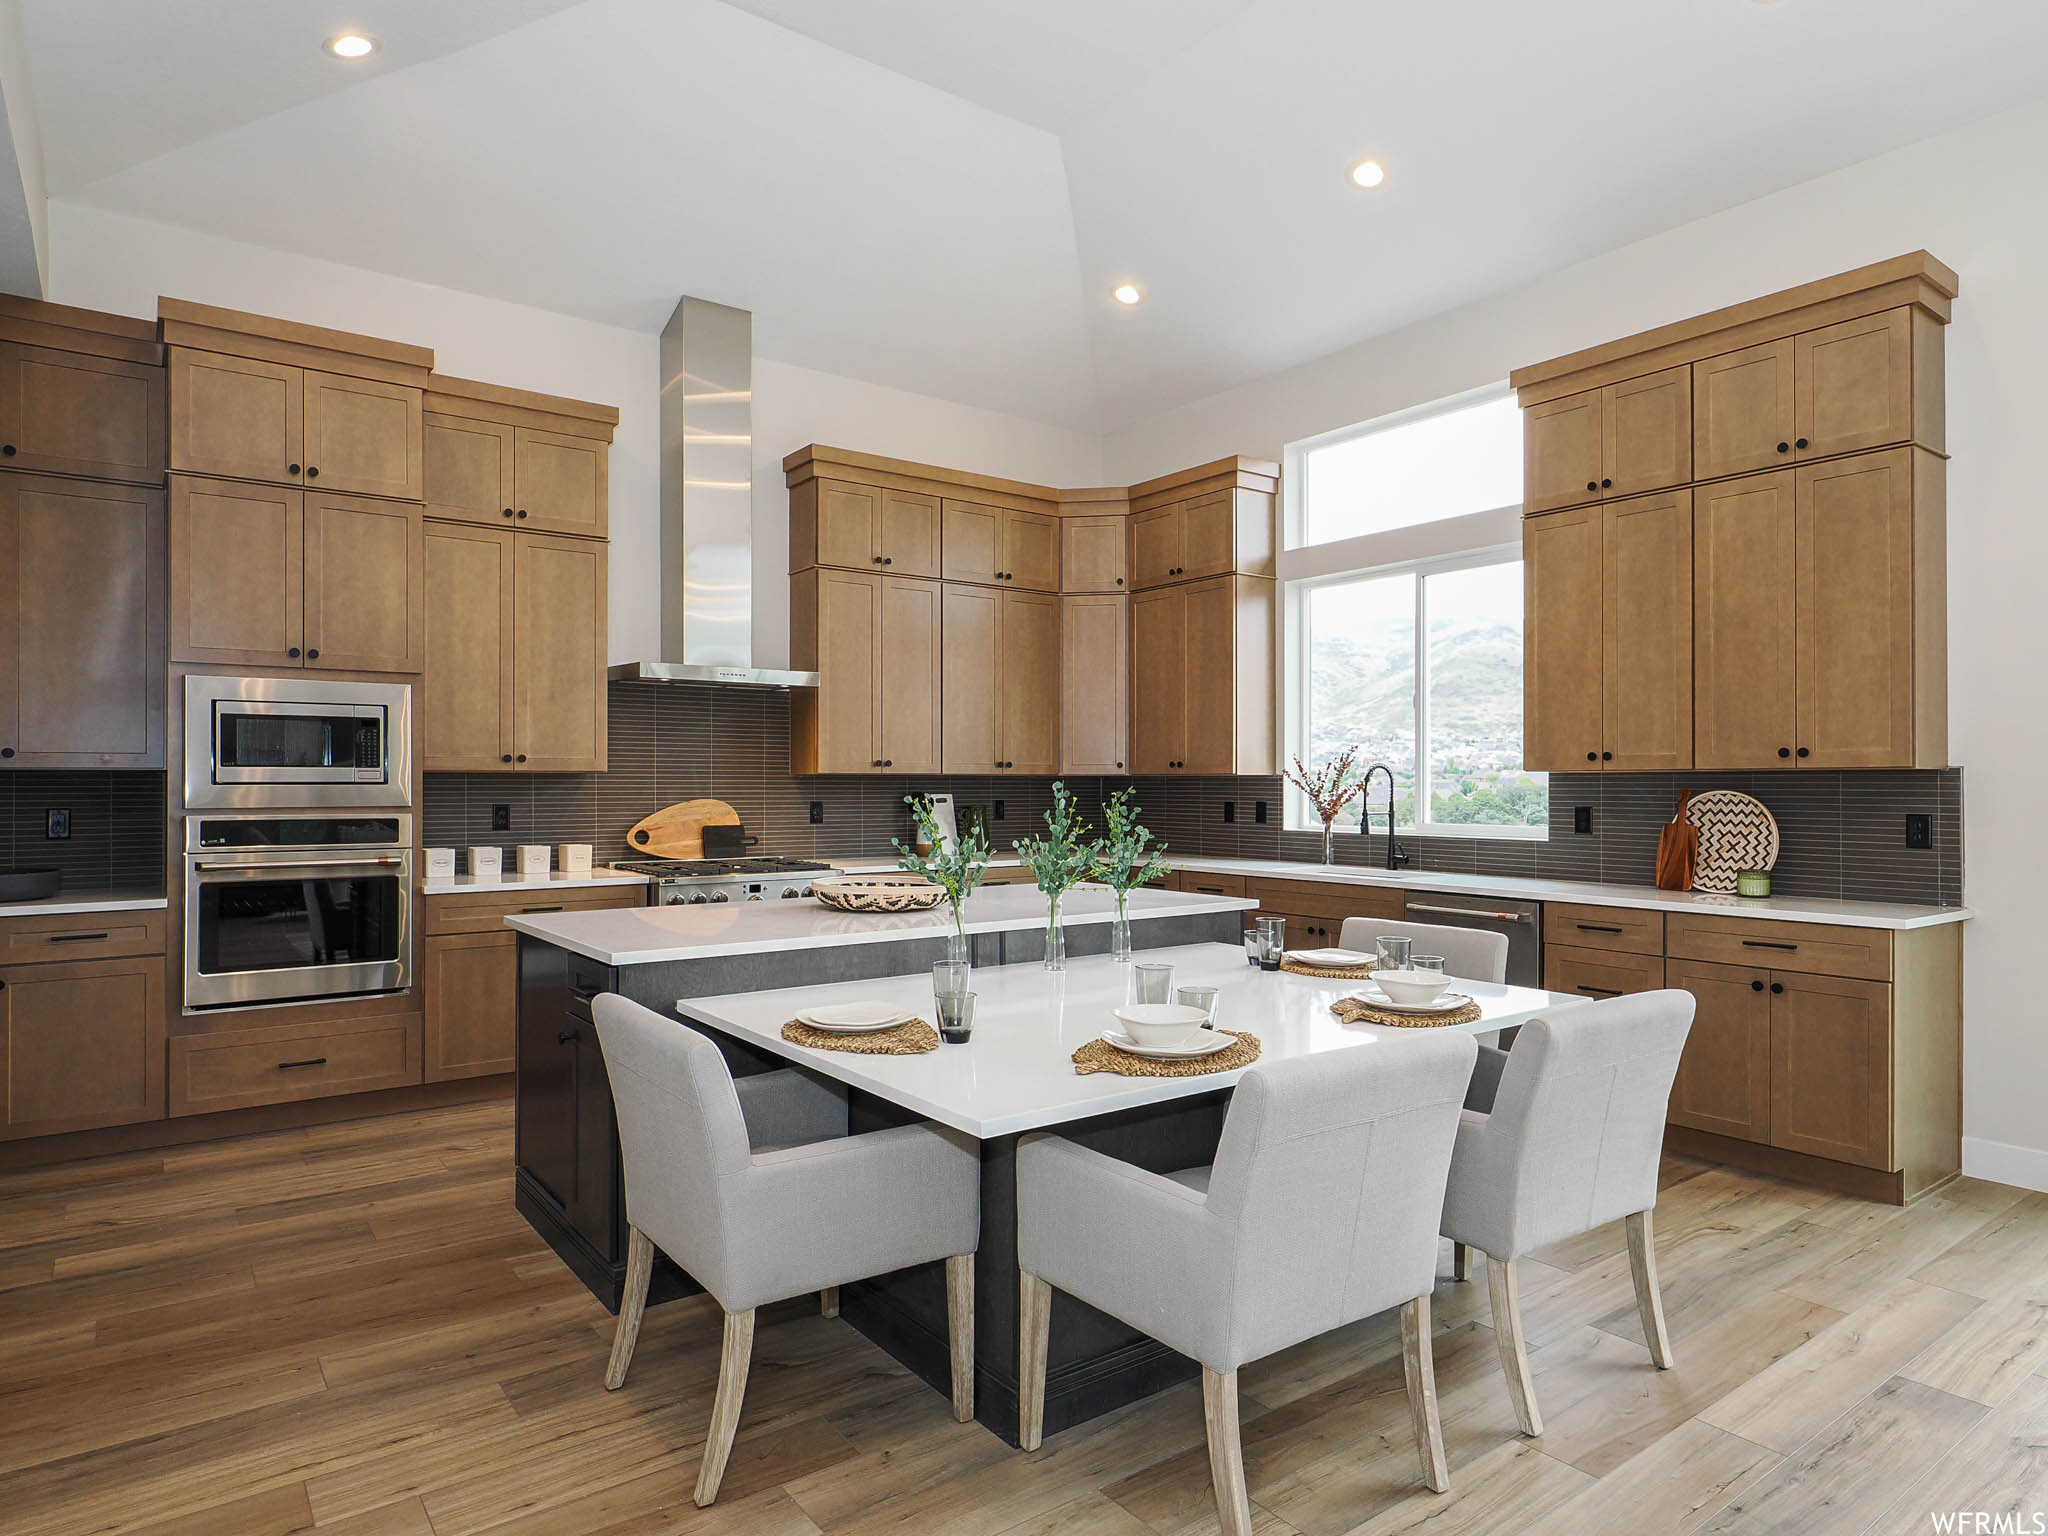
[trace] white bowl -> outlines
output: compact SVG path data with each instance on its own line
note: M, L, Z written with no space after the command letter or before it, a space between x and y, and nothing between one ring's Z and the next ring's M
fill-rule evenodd
M1114 1015L1132 1039L1143 1045L1167 1047L1196 1042L1208 1016L1205 1010L1180 1004L1129 1004L1115 1010Z
M1370 977L1394 1003L1409 1005L1423 1005L1433 1002L1449 986L1449 979L1443 973L1408 970L1374 970Z

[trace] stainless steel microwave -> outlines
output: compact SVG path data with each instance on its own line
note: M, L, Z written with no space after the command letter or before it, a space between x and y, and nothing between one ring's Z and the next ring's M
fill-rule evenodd
M410 804L411 685L290 678L188 675L185 681L184 804L191 809L239 808L382 807Z

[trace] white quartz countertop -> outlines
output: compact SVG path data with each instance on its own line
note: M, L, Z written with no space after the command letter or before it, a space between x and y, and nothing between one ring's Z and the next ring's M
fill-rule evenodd
M61 891L53 896L32 901L0 903L0 916L53 915L79 914L131 910L161 910L168 906L167 898L161 891L140 887L127 887L96 891Z
M933 995L927 974L773 991L684 999L674 1005L682 1017L740 1039L983 1140L1230 1087L1245 1069L1173 1079L1075 1073L1071 1053L1113 1023L1112 1010L1124 1001L1128 970L1105 955L1073 960L1064 972L1049 972L1037 963L975 969L976 1010L971 1039L918 1056L864 1055L802 1047L783 1040L780 1030L800 1008L826 1003L889 1002L930 1021ZM1219 985L1217 1026L1257 1034L1266 1062L1342 1049L1397 1049L1431 1031L1340 1023L1329 1007L1354 984L1249 968L1238 945L1202 944L1143 951L1144 960L1174 965L1174 983ZM1451 1028L1482 1035L1563 1008L1587 1005L1587 998L1460 979L1454 986L1480 1003L1482 1019Z
M1224 857L1178 857L1167 855L1174 868L1205 872L1319 881L1469 896L1564 902L1671 912L1705 912L1780 920L1896 930L1920 928L1967 920L1975 914L1967 907L1947 907L1785 896L1746 898L1711 893L1666 891L1650 886L1463 874L1426 870L1388 871L1382 868L1351 865L1332 867L1313 863Z
M420 893L428 896L459 893L494 892L517 894L534 890L580 888L619 885L647 885L649 881L646 875L599 866L587 871L572 872L555 871L524 876L509 872L499 877L479 879L469 874L423 879L420 884Z
M506 920L510 927L611 966L946 936L953 931L950 908L943 903L931 911L890 914L849 913L829 907L813 898L721 905L672 906L513 916ZM969 934L1035 929L1046 922L1046 898L1032 885L980 889L966 900L963 925ZM1128 908L1132 919L1242 911L1255 906L1251 900L1154 889L1133 893ZM1104 887L1083 887L1067 893L1062 918L1069 925L1109 923L1114 917L1114 895Z

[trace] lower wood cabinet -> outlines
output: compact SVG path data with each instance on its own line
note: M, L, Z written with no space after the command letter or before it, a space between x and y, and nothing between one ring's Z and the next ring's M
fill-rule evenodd
M1770 1013L1771 1143L1780 1148L1873 1168L1893 1167L1892 988L1886 984L1857 979L1773 971L1769 979Z
M1665 977L1669 986L1692 993L1697 1009L1670 1097L1668 1122L1744 1141L1768 1143L1771 1138L1771 1006L1768 973L1738 967L1672 959L1665 961Z
M1544 987L1551 992L1575 993L1594 998L1623 996L1658 989L1665 985L1665 963L1662 957L1598 949L1584 949L1562 944L1546 944L1544 955Z
M405 1086L420 1083L422 1022L419 1013L385 1013L353 1019L224 1029L174 1036L169 1043L168 1106L172 1116L203 1113Z
M0 1140L160 1120L165 1112L165 968L158 929L158 954L62 963L0 966Z
M1245 914L1247 927L1254 917L1283 917L1286 922L1286 943L1289 948L1327 947L1340 941L1345 920L1357 917L1396 920L1405 916L1406 898L1402 890L1338 882L1244 876L1241 893L1223 892L1219 894L1239 894L1259 901L1258 910ZM1183 871L1183 880L1215 879ZM1202 889L1201 884L1189 884L1184 889Z
M946 772L1052 774L1059 766L1061 604L1057 596L948 583L943 586L941 692L942 769ZM883 676L884 696L897 680Z

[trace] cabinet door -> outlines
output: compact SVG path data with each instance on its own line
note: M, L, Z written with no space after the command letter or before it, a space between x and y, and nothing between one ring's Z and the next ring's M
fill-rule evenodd
M531 773L602 772L606 766L607 546L599 541L519 534L515 550L514 661L514 764Z
M1771 996L1767 971L1670 959L1665 963L1666 985L1692 993L1698 1006L1670 1096L1668 1119L1671 1123L1747 1141L1771 1141Z
M304 485L321 490L419 500L423 497L422 391L416 387L307 370L304 374Z
M508 931L432 937L423 940L424 1039L423 1048L424 1079L429 1082L506 1073L515 1067L518 998L516 944L518 934Z
M170 577L170 653L173 661L282 667L302 665L303 492L172 476L169 497Z
M1602 391L1593 390L1527 407L1523 414L1524 450L1524 513L1536 513L1599 499L1603 460Z
M1525 764L1537 771L1587 771L1598 766L1602 733L1603 509L1589 507L1525 519L1523 526L1525 593Z
M302 370L281 364L173 347L168 354L169 468L175 471L295 484L301 481L304 395Z
M165 373L161 367L0 341L0 453L9 468L160 484L165 468Z
M164 961L160 955L133 958L0 969L0 1119L0 1140L162 1119L165 1113Z
M947 583L943 589L943 771L948 772L994 772L1000 767L1000 692L1002 593L992 588Z
M1606 504L1603 523L1602 767L1612 771L1669 771L1693 766L1693 651L1692 646L1693 492L1678 490Z
M1139 774L1158 774L1177 770L1186 742L1187 617L1184 588L1167 588L1135 595L1131 604L1132 692L1130 771Z
M428 522L424 530L424 671L419 729L425 771L509 771L513 765L515 536L511 529Z
M1231 573L1235 568L1235 505L1233 492L1223 491L1189 501L1182 506L1182 545L1181 574L1187 577L1206 577Z
M1056 596L1036 592L1002 592L1001 646L999 659L1001 760L1005 771L1051 776L1059 767L1060 713L1060 602Z
M1813 458L1911 441L1913 431L1911 312L1899 309L1804 333L1795 338L1795 448L1800 458Z
M946 499L942 505L942 572L946 581L995 585L1002 566L1002 509Z
M1130 520L1131 587L1140 590L1158 586L1177 579L1184 562L1184 526L1181 505L1177 503L1133 515Z
M875 487L820 479L816 486L816 563L846 569L867 570L880 565L881 491ZM795 552L798 560L803 560L802 552Z
M1659 956L1624 953L1552 944L1544 949L1544 987L1552 992L1575 993L1595 998L1622 996L1661 988L1664 984L1665 961Z
M1109 595L1083 595L1062 599L1062 635L1059 649L1062 678L1061 739L1061 771L1068 774L1120 775L1126 772L1129 751L1130 599Z
M1603 441L1601 488L1603 497L1621 497L1686 483L1692 479L1692 446L1691 369L1687 365L1604 387L1601 410Z
M1185 588L1184 745L1179 766L1192 773L1225 774L1236 772L1237 721L1236 582L1227 576L1189 584Z
M1698 486L1694 492L1694 545L1695 765L1702 769L1751 769L1790 766L1796 733L1794 473L1786 470Z
M881 642L880 577L873 573L821 569L816 575L815 664L821 680L816 699L818 747L816 773L867 772L881 767L879 716Z
M304 596L303 627L306 664L319 669L410 673L420 671L424 657L423 524L419 506L307 491L304 495Z
M1059 524L1056 518L1043 514L1007 508L1003 513L1002 538L1004 582L1006 586L1049 592L1058 591L1060 566Z
M514 427L504 424L427 412L423 418L423 465L425 512L428 517L507 525L514 521Z
M885 768L908 773L933 773L941 771L942 587L937 582L889 576L880 583L879 753Z
M1770 980L1771 1056L1771 1143L1781 1148L1879 1169L1893 1168L1892 1139L1891 987L1880 982L1775 972Z
M163 491L0 473L0 754L11 767L163 767L164 761L166 539Z
M1791 459L1795 434L1794 405L1794 343L1788 337L1693 364L1693 478L1704 480L1768 469Z
M880 491L880 517L877 549L886 572L894 577L938 578L941 573L941 501L937 496L891 489Z
M1061 590L1067 593L1115 593L1128 589L1128 518L1117 516L1067 518L1061 522L1062 553Z
M1798 765L1817 769L1913 765L1913 528L1911 451L1902 449L1798 468L1795 502Z
M519 426L515 440L515 516L522 530L601 537L608 533L608 445L603 441Z

